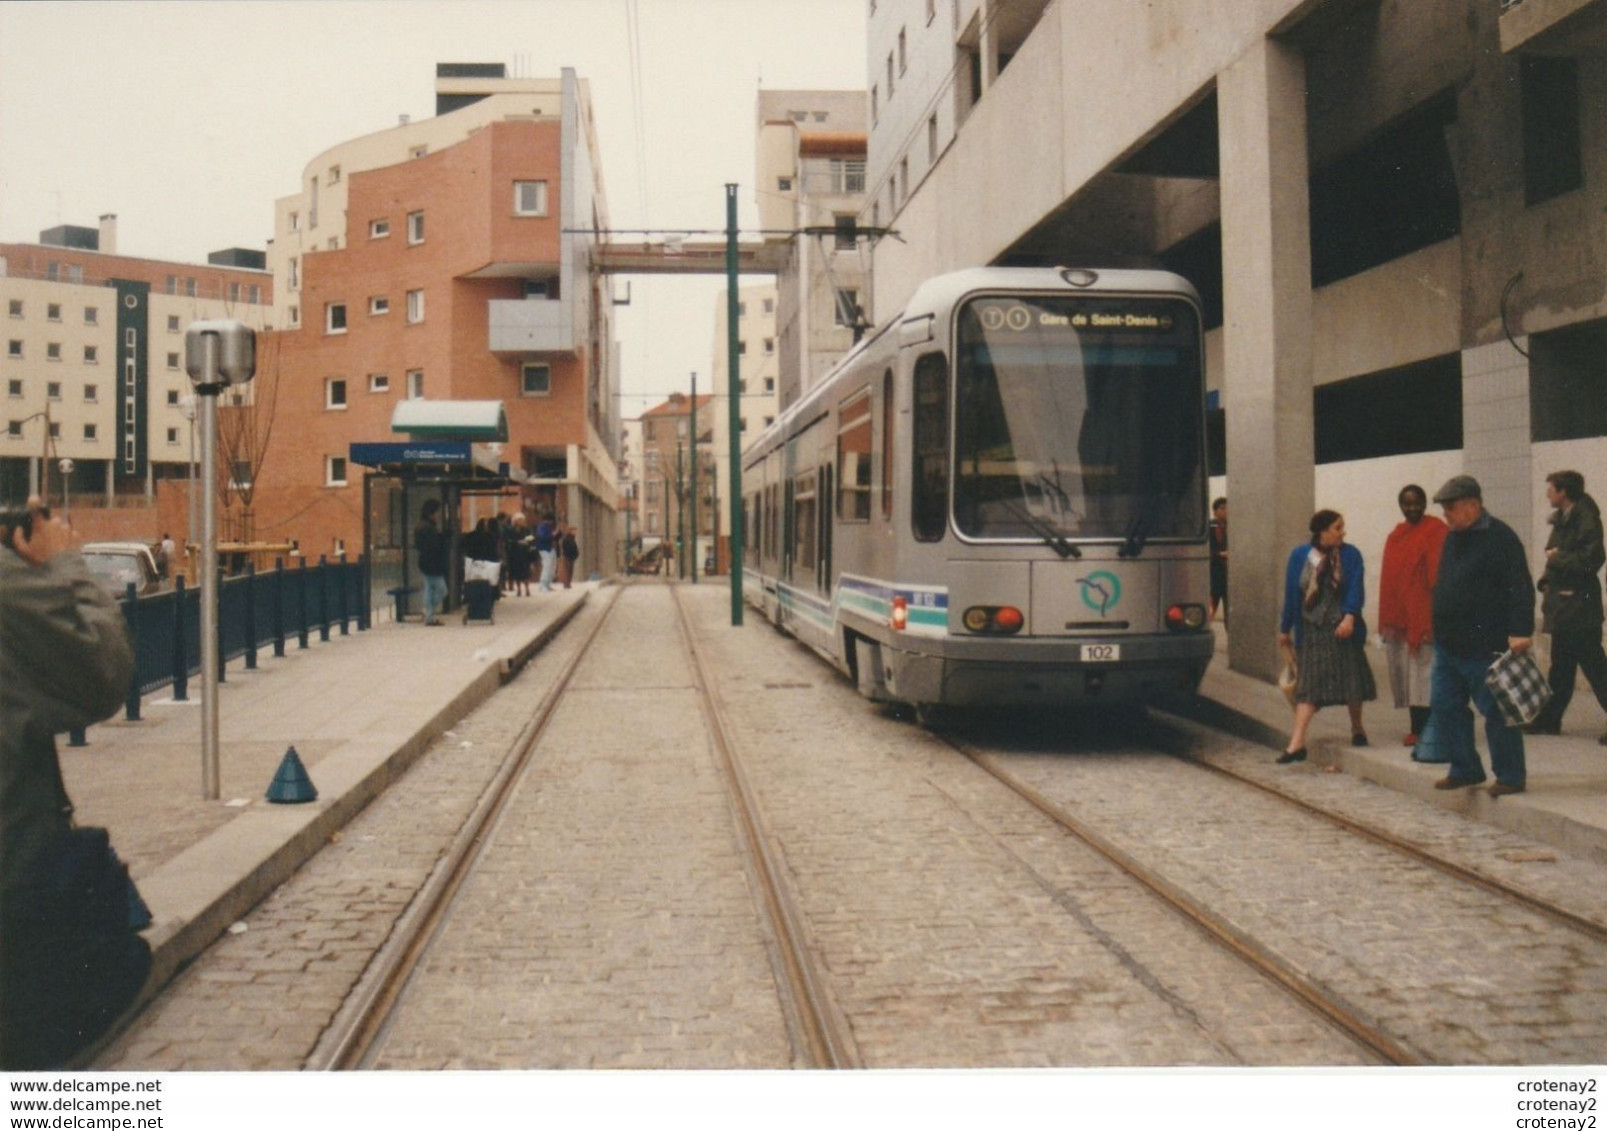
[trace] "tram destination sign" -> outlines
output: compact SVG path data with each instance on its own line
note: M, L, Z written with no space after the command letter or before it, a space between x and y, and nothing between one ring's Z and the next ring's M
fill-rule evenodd
M1097 306L1059 302L1036 304L983 301L977 305L983 328L990 331L1065 330L1140 333L1167 333L1175 329L1174 313L1156 303L1126 304L1100 300Z
M398 464L468 464L472 462L472 447L469 441L427 441L423 442L390 442L354 443L350 445L350 459L358 465L371 467Z

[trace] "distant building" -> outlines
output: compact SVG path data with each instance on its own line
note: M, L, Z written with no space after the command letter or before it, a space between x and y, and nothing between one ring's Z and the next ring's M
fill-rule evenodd
M867 16L871 120L867 173L870 222L901 233L874 245L874 313L890 318L925 278L974 265L1161 266L1188 277L1204 300L1214 489L1231 496L1234 532L1232 665L1271 677L1282 560L1318 504L1345 512L1350 540L1375 556L1397 517L1394 492L1409 481L1432 489L1455 472L1477 476L1491 510L1520 531L1538 564L1546 514L1539 486L1548 470L1576 467L1596 490L1607 485L1607 209L1607 53L1607 0L1460 0L1387 4L1318 0L1202 5L1192 0L1124 4L1087 0L875 0Z
M5 310L0 376L5 398L0 404L0 498L15 500L46 487L57 506L65 499L58 461L71 458L75 466L66 488L76 508L108 507L116 496L154 500L158 481L188 478L191 454L191 419L186 414L192 389L184 364L185 331L193 320L232 318L262 330L273 299L273 279L262 267L262 253L236 249L214 255L207 266L117 255L115 215L107 214L96 228L62 225L42 233L38 244L0 244L0 302Z
M612 565L616 541L620 422L616 401L618 359L608 290L593 264L595 238L576 230L607 228L607 209L587 85L566 68L560 79L509 79L499 65L443 65L437 69L438 116L341 143L316 156L302 172L302 191L278 201L269 261L279 284L274 302L284 328L273 345L282 376L271 440L260 473L255 533L260 538L295 538L308 553L358 552L364 533L363 469L350 464L351 443L388 440L391 413L402 398L502 401L511 431L502 459L531 480L521 504L580 528L581 574ZM377 545L404 542L416 515L370 514ZM482 500L484 515L520 502Z
M769 283L742 287L739 291L738 316L739 368L739 431L737 451L772 424L781 411L779 376L781 357L777 327L778 285ZM719 559L722 570L728 566L728 544L732 528L733 498L729 435L729 365L728 302L723 293L716 300L712 357L713 361L711 423L712 455L718 467Z
M696 508L695 531L692 524L693 478L693 398L676 392L664 402L647 411L641 419L642 433L641 501L642 540L646 547L667 543L675 549L677 572L686 569L683 548L695 544L700 552L695 560L701 575L704 555L712 551L716 519L713 514L715 397L700 393L696 399Z
M785 247L776 287L777 382L782 406L789 405L816 383L849 351L870 317L867 285L870 244L859 232L866 195L866 97L864 91L761 91L758 98L757 195L761 228L767 232L766 240Z

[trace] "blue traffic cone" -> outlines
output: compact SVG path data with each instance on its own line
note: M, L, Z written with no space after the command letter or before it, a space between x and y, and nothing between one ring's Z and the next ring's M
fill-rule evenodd
M287 751L266 793L268 802L289 804L310 802L317 799L317 792L295 749L292 745Z

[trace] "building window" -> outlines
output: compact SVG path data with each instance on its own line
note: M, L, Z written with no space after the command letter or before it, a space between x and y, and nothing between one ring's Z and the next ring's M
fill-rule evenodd
M326 387L326 409L345 409L347 405L347 381L343 378L327 378L325 383Z
M429 150L427 143L410 147L409 154L410 159L416 159L424 157L428 154Z
M892 98L895 92L894 69L894 56L893 52L889 52L886 62L886 74L888 90L888 98Z
M197 297L197 281L195 277L186 277L184 281L184 294L188 297Z
M879 119L879 89L874 84L871 93L871 113L873 125L877 123Z
M98 386L94 384L85 384L83 387L83 398L86 403L96 403L98 400Z
M327 183L332 185L338 183L341 178L341 167L337 165L329 167L327 178Z
M291 326L300 326L300 321L299 306L293 305L287 308L288 321Z
M46 359L49 361L59 362L61 359L61 344L57 342L52 342L47 344L47 350Z
M765 377L765 393L774 393L775 389L775 377Z
M1572 58L1526 55L1521 58L1521 92L1525 193L1525 204L1530 207L1584 186L1582 154L1578 62Z
M293 257L288 260L288 277L287 279L289 290L295 290L299 289L299 258Z
M773 313L774 309L774 300L769 298L763 299L763 307L764 313L769 314Z
M98 364L98 346L94 345L85 345L83 348L83 360L84 364Z
M87 441L95 441L98 437L98 431L96 423L85 423L83 426L83 439Z
M8 342L8 357L13 358L22 358L24 355L23 341L13 339Z
M901 201L907 199L910 191L909 170L908 157L906 156L900 159L899 172L899 183L901 190Z
M548 396L551 391L551 372L549 364L526 362L521 365L521 396Z
M11 299L8 304L9 308L9 316L13 318L22 318L24 315L24 304L22 300L16 299Z
M421 399L424 395L424 372L420 370L411 370L406 373L407 388L406 393L407 399Z
M253 304L260 304L261 300L261 289L259 284L252 284L249 288L249 292L248 301Z
M175 427L170 427L166 429L166 443L170 445L177 445L179 442L179 429Z
M739 340L738 345L738 352L739 356L746 356L746 346L747 344L745 340Z
M535 216L545 216L548 210L547 195L547 182L543 180L535 181L514 181L514 211L516 215Z
M229 282L227 289L227 300L230 302L238 302L240 298L240 284L237 282Z
M8 396L12 398L21 398L23 395L23 382L19 379L12 379L8 381Z
M347 458L338 456L328 456L326 460L326 486L347 486Z
M61 314L61 304L57 303L47 303L47 320L54 322L60 322L62 317Z
M424 211L418 211L407 214L407 240L410 245L415 245L424 241Z
M384 393L389 391L389 380L388 375L381 373L369 374L368 383L368 389L370 393Z
M369 315L376 316L388 314L389 310L389 303L388 296L372 296L369 301Z
M744 433L748 430L748 423L746 417L741 417L739 420L739 432Z
M1534 334L1530 338L1529 382L1531 403L1531 440L1536 443L1607 436L1607 371L1601 363L1607 346L1607 319L1596 319Z
M774 346L774 339L767 338L763 340L763 351L766 356L773 355L775 351Z
M23 423L19 420L8 420L7 435L11 438L21 438L23 434Z
M857 325L859 309L857 299L857 290L853 289L839 288L836 292L836 299L834 305L834 324L838 326L851 327Z
M171 315L167 317L167 331L171 333L175 333L180 331L180 318L176 315Z
M779 192L791 192L793 188L793 182L791 177L778 177L777 186Z
M61 423L56 421L50 422L48 432L51 439L59 439L61 435Z
M388 237L390 230L388 219L375 219L370 222L369 227L369 238L381 238Z
M418 323L424 319L424 293L421 289L406 292L406 319L408 323Z
M98 307L89 306L84 308L84 321L86 325L98 325Z
M832 192L836 194L858 194L865 192L865 179L866 163L864 159L840 158L832 158L828 164Z
M853 215L839 214L834 217L834 249L839 250L854 250L857 244L857 218Z
M347 329L346 308L345 303L327 303L326 308L326 333L331 334L345 333Z
M169 389L166 393L166 404L170 406L178 406L180 401L179 393L176 389Z
M300 216L299 212L290 212L288 215L288 227L291 232L298 232L300 229Z
M60 401L62 398L62 387L60 382L49 382L47 385L47 398L52 401Z
M180 356L178 352L168 352L166 355L166 369L174 371L180 369Z

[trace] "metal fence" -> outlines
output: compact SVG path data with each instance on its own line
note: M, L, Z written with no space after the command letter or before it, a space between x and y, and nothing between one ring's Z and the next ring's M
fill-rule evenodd
M282 558L273 570L259 574L250 566L244 574L223 580L219 587L219 681L226 680L226 663L244 657L246 669L256 669L259 650L271 647L275 656L283 656L288 643L306 649L314 632L326 643L334 631L347 636L354 622L359 632L370 628L369 571L366 557L353 562L321 560L310 569L304 557L295 568L286 568ZM136 598L132 584L121 602L136 658L136 675L124 706L127 720L139 720L141 696L171 684L175 701L189 699L189 679L200 674L201 657L199 589L187 588L181 576L172 591Z

